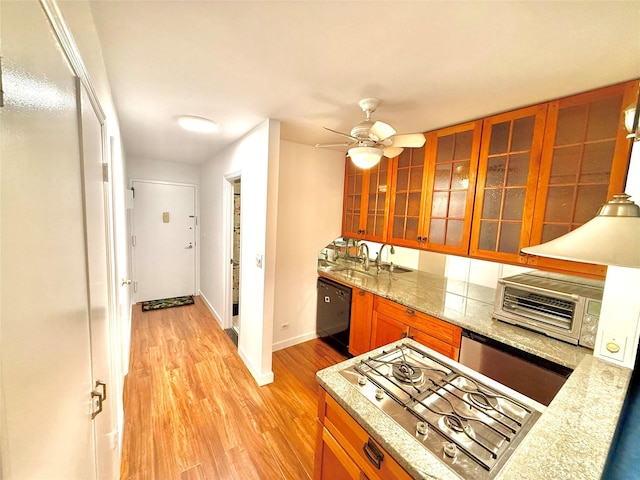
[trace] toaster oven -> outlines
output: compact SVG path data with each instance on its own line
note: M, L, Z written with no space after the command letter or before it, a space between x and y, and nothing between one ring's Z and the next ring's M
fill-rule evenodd
M595 344L604 286L604 282L567 275L537 271L533 271L499 279L496 293L493 316L498 320L529 329L563 341L593 349Z

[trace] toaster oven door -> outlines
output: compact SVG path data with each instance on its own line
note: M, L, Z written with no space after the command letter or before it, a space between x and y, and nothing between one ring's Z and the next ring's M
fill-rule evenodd
M584 306L584 298L574 295L557 292L531 286L523 286L500 280L499 295L496 299L494 317L501 320L537 331L574 344L578 344L580 333L580 320L583 316Z

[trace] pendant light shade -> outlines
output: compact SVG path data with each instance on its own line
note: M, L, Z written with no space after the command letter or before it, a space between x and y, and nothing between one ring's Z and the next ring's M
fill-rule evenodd
M629 200L629 195L617 193L611 201L601 207L597 216L578 228L558 238L536 246L522 248L523 253L564 260L583 262L595 264L640 268L640 207L633 202Z
M371 168L379 162L383 154L382 150L378 148L368 147L355 147L348 150L348 154L355 165L360 168L365 169Z

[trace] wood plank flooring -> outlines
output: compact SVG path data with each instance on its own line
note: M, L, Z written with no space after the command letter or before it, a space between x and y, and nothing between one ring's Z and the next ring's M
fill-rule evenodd
M316 371L339 362L346 358L319 340L314 340L273 353L274 384L258 387L239 357L235 347L199 297L194 305L142 313L139 304L133 308L130 369L125 382L124 395L125 418L121 473L122 480L275 479L299 480L312 478L316 428L317 396Z

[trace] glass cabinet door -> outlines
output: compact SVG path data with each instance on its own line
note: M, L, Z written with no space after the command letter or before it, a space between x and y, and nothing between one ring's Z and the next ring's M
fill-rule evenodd
M387 201L388 197L387 193L389 176L389 159L383 156L380 161L376 166L364 171L364 175L369 179L365 182L368 187L366 194L366 222L362 227L365 233L358 238L372 241L383 242L386 237L386 223L388 208Z
M361 226L362 196L364 179L363 170L356 167L347 156L345 168L345 185L343 205L343 215L342 236L352 238L358 238L365 233Z
M464 254L468 253L473 203L482 127L482 121L479 120L429 133L427 143L427 176L423 226L421 240L425 248L435 251Z
M573 230L594 217L601 206L615 194L623 192L630 145L626 137L623 114L624 109L635 102L638 82L633 81L555 101L550 103L547 117L544 148L542 155L539 181L530 244L535 245L552 240ZM539 258L534 262L538 265L553 263L560 268L560 262ZM590 273L605 274L604 267L593 266ZM579 268L574 264L565 266L573 270Z
M531 229L531 219L533 211L547 105L545 104L490 117L484 120L472 234L470 254L484 258L514 262L522 262L527 260L519 255L520 248L528 245Z
M418 248L421 240L421 215L422 211L425 156L425 147L419 148L405 148L395 160L394 177L390 209L389 242L395 245Z

